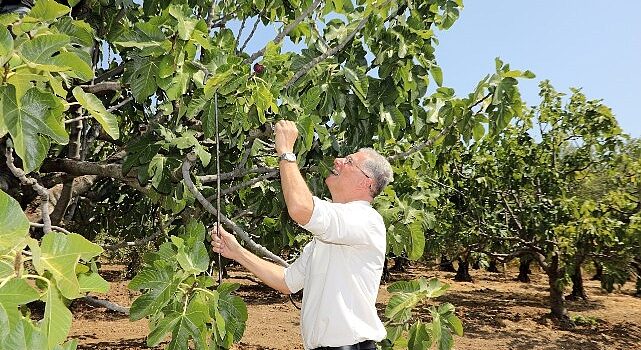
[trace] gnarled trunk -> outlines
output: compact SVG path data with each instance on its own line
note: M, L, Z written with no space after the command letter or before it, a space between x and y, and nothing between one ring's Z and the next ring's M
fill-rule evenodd
M525 283L529 283L530 281L529 274L531 274L530 263L531 265L532 259L532 258L528 256L524 256L519 259L520 260L519 267L519 273L516 279L517 281Z
M489 265L487 271L490 272L494 273L498 273L500 272L497 266L497 262L495 259L491 259L489 263Z
M457 272L457 271L454 267L452 261L448 259L446 255L441 255L440 263L439 265L439 269L440 271L451 272Z
M582 276L581 264L584 259L580 258L576 258L574 268L571 275L572 285L572 290L571 294L566 297L566 300L579 300L577 299L587 300L587 296L584 288Z
M458 258L458 269L454 279L455 281L464 282L473 282L473 280L470 274L469 273L469 262L466 260L461 259L463 258Z
M595 271L595 273L591 280L596 280L600 281L602 279L603 273L603 266L601 263L594 261Z
M551 312L552 316L563 321L569 321L568 313L564 303L563 288L562 282L564 273L562 269L559 266L559 258L557 254L555 254L551 257L549 265L546 270L546 273L548 277L549 287L549 296Z

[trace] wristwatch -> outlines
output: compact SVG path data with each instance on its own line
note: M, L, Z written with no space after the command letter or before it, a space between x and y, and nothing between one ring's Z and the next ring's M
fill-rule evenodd
M290 152L285 152L279 156L279 162L283 160L287 161L288 162L296 162L297 159L295 154Z

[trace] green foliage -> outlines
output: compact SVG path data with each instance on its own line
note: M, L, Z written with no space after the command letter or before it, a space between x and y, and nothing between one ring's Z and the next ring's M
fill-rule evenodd
M4 192L0 191L0 212L10 214L12 217L0 216L0 295L0 326L7 331L0 333L0 349L75 349L75 342L71 341L61 345L66 340L71 326L72 316L67 306L68 301L80 297L88 292L107 292L110 286L97 272L97 268L94 262L97 256L102 253L102 248L77 234L47 233L40 244L34 239L29 237L29 223L18 203ZM35 300L41 300L46 304L43 319L36 323L30 319L25 305ZM27 255L24 251L28 244L32 254ZM28 262L32 263L36 271L31 271ZM28 283L27 280L34 280L36 284Z
M247 318L247 308L242 299L231 294L240 286L236 284L223 283L216 289L212 289L214 282L211 276L204 275L209 265L209 258L204 244L205 228L201 222L191 221L178 234L170 237L170 241L161 245L157 252L151 252L146 255L144 267L129 284L130 289L143 290L143 294L132 303L130 317L133 321L149 316L151 331L147 339L148 346L155 346L164 340L167 334L172 334L168 349L188 349L191 341L199 348L229 349L234 342L238 342L243 335Z
M410 350L429 349L435 348L440 349L451 349L453 345L453 334L460 336L464 335L461 321L455 314L454 306L449 303L445 303L438 306L423 306L426 302L433 298L443 295L450 286L442 283L435 278L429 279L421 278L416 280L396 282L388 286L388 290L392 295L385 310L387 337L381 344L383 349L392 349L406 348ZM431 322L424 322L425 314L414 315L417 308L423 313L429 311Z

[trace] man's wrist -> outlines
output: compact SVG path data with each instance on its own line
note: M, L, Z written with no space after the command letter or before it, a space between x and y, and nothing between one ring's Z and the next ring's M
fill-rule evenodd
M296 160L296 155L292 152L284 152L280 154L279 155L279 163L283 161L286 161L291 163L295 163L297 159Z

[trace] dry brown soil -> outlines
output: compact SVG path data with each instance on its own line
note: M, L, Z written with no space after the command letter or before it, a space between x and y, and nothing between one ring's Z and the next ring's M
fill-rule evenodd
M603 293L596 281L586 281L586 289L590 300L566 302L571 316L579 315L589 321L572 328L557 323L548 316L547 297L547 279L541 273L535 273L529 285L513 281L514 273L489 273L472 269L473 283L453 281L454 274L436 271L415 265L406 272L393 275L392 280L435 276L452 286L445 296L437 298L434 303L449 302L455 305L457 314L463 322L465 336L455 338L455 349L468 350L475 349L512 349L517 350L542 349L628 350L641 349L641 299L632 296L634 283L630 282L621 289L609 294ZM230 280L241 283L239 293L248 304L249 314L245 336L235 349L264 350L303 350L299 334L299 314L288 298L258 283L244 271L237 269L230 271ZM74 319L70 336L79 339L79 349L146 349L145 340L148 329L146 320L131 322L125 316L76 301L72 306ZM108 265L103 267L102 275L111 282L111 291L106 295L96 295L128 307L137 295L126 288L128 282L122 278L122 266ZM383 284L380 290L378 307L381 313L389 296Z

